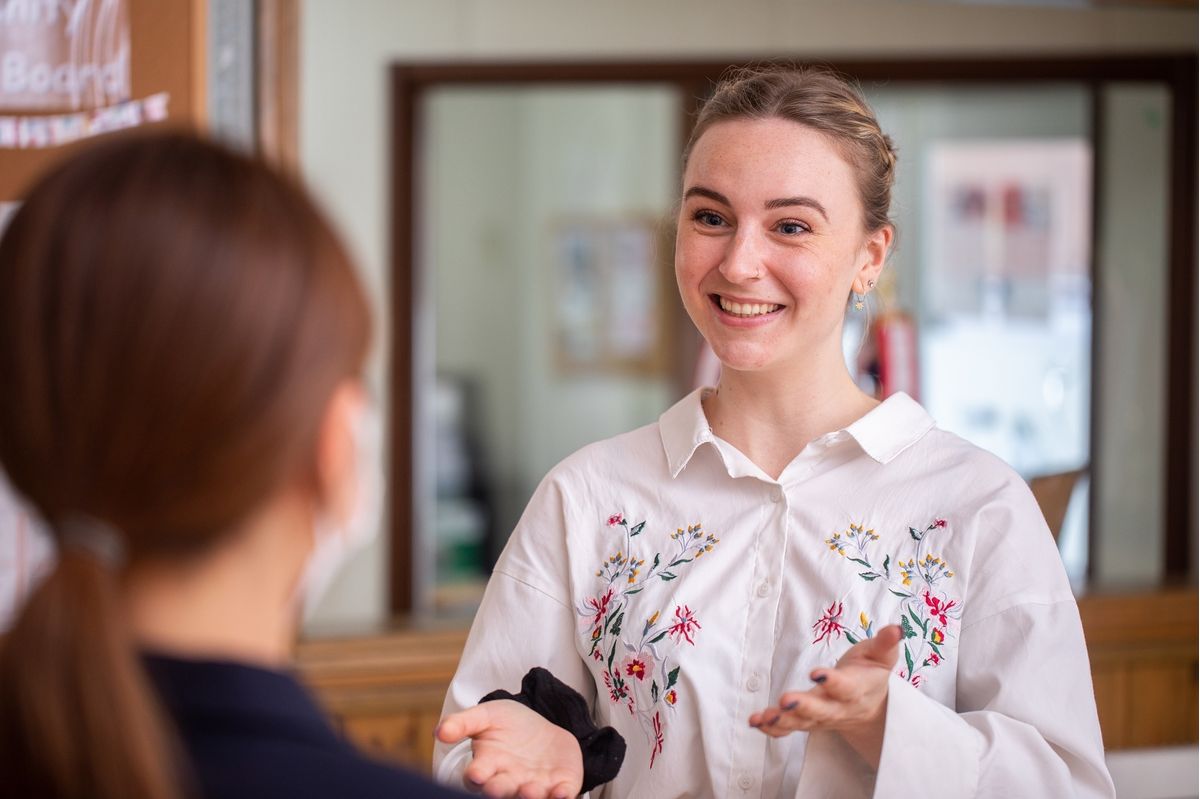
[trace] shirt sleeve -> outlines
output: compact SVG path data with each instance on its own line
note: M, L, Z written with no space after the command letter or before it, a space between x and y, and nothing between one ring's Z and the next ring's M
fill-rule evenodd
M1116 795L1105 764L1087 652L1077 605L1069 589L1056 548L1038 508L1023 484L1010 485L989 508L981 509L973 579L959 640L954 709L943 705L895 674L890 677L885 732L878 771L873 775L838 735L826 731L811 735L798 796L872 796L876 799L908 798L917 787L926 799L1034 796L1091 799Z
M483 696L497 689L519 692L523 676L535 665L544 668L582 695L590 707L595 707L595 684L575 645L577 616L570 602L565 520L562 493L551 474L536 491L497 564L471 628L459 666L449 688L443 708L443 716L476 705ZM471 758L470 740L451 746L436 742L434 753L434 774L440 782L461 787L462 775Z

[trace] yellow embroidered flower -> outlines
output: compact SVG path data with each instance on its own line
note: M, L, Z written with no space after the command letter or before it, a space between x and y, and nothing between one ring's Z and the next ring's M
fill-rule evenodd
M860 612L860 624L863 629L867 629L870 625L869 619L865 612Z
M650 616L647 620L647 625L651 625L655 624L660 615L660 611L656 611L655 613Z

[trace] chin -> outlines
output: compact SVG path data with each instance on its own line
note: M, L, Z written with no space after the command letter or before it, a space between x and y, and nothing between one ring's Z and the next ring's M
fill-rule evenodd
M735 371L746 372L760 371L768 367L771 361L768 353L763 352L760 348L741 345L723 345L719 342L714 344L710 341L710 345L721 363L723 368Z

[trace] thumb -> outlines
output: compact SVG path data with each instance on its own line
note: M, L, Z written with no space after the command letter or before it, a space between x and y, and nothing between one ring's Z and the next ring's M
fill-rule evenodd
M898 645L902 636L902 631L900 625L890 625L880 630L876 635L864 642L867 645L863 654L866 659L886 668L891 668L897 662L899 654Z
M453 744L469 737L474 737L488 730L493 726L487 708L481 704L447 716L442 719L435 731L435 737L443 743Z

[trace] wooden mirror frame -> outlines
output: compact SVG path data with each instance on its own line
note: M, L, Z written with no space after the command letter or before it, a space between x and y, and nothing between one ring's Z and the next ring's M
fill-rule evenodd
M1142 81L1166 84L1171 89L1169 261L1167 323L1167 368L1165 441L1164 564L1164 580L1170 583L1189 579L1197 529L1197 312L1193 302L1197 292L1196 218L1197 214L1197 81L1195 52L1174 55L1066 58L1026 56L1018 59L872 60L819 61L861 81L954 85L990 83L1083 83L1092 90L1093 121L1102 120L1103 84L1116 81ZM732 64L764 62L762 57L694 62L638 61L505 63L497 62L397 63L391 67L391 309L411 309L417 295L419 238L416 206L422 99L428 91L447 86L578 84L674 84L685 99L686 131L705 91ZM414 464L414 314L392 312L391 318L390 393L390 538L389 611L404 615L414 609L413 536L417 523L413 490ZM1092 274L1095 287L1098 225L1093 223ZM1100 196L1103 175L1096 161L1093 196ZM1094 539L1089 535L1089 577L1095 561ZM1093 378L1091 408L1101 401ZM1090 450L1097 450L1096 426L1092 423ZM1092 141L1099 146L1100 126L1094 123ZM1092 371L1096 374L1096 350L1093 342ZM1094 146L1097 160L1103 148Z

